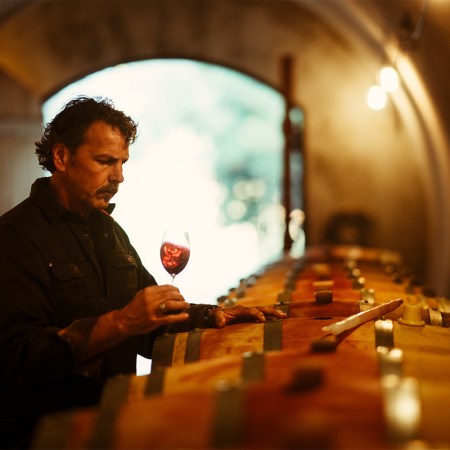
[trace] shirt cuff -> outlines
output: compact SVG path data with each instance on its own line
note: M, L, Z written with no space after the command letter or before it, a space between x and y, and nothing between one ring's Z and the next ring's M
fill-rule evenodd
M58 333L61 339L63 339L69 346L72 352L74 364L74 373L80 375L91 378L99 377L101 369L105 354L102 352L94 357L87 360L83 359L84 349L87 347L92 330L96 324L97 320L97 317L91 317L74 321L67 327Z

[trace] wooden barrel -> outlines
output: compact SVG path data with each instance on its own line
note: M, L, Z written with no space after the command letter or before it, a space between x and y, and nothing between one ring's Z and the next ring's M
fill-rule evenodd
M386 273L385 268L376 264L364 264L361 266L349 268L340 262L326 263L319 263L305 264L294 260L289 263L285 260L282 265L276 265L269 267L263 272L259 274L257 278L253 275L246 279L241 280L239 288L236 288L241 295L243 290L246 296L254 296L263 295L274 290L281 289L285 286L288 281L292 282L295 281L308 284L320 280L334 280L337 287L349 287L352 283L351 279L361 276L361 272L367 277L388 280L390 276ZM237 293L233 291L232 295Z
M381 341L383 334L383 330L378 332L373 321L366 323L351 331L342 334L336 339L331 339L321 331L322 327L334 323L336 319L317 320L310 318L300 318L269 321L263 324L236 324L220 329L210 329L198 330L187 333L171 334L163 335L156 340L153 352L153 363L154 367L163 366L181 365L195 361L214 358L226 355L240 355L246 352L277 351L290 349L307 350L314 346L316 351L331 351L337 346L343 348L347 347L371 350L377 345L384 345ZM399 345L403 348L414 347L419 344L423 346L429 344L427 351L448 352L448 329L425 325L421 327L411 327L394 322L390 322L392 330L384 336L389 335L389 346Z
M142 386L152 377L128 377L127 399L118 388L110 391L100 407L55 414L44 419L40 425L33 447L37 449L129 449L218 448L373 449L396 449L409 442L422 441L423 448L448 448L450 441L446 412L450 409L450 389L449 330L425 327L420 334L415 327L404 327L398 332L412 344L403 350L402 373L394 375L390 367L380 363L379 349L341 348L329 355L295 350L266 354L266 374L262 377L243 383L232 374L242 362L236 356L190 364L192 370L185 366L165 370L165 388L162 394L142 392ZM431 340L437 337L447 338L443 345L430 351ZM395 377L398 388L393 390L391 377ZM136 395L136 383L139 378L141 392ZM405 402L408 406L403 412L401 407ZM130 391L130 379L135 385ZM443 336L434 335L437 329Z
M258 381L263 381L271 385L287 385L292 382L295 375L302 374L303 380L298 376L297 383L307 383L312 381L308 378L317 376L317 369L343 377L347 376L350 366L348 361L358 361L358 365L352 364L352 376L361 378L374 375L375 366L374 353L361 351L357 349L347 348L332 353L325 357L323 353L316 353L306 350L291 349L280 352L275 351L271 352L245 353L241 355L228 355L206 360L202 360L181 366L161 367L154 368L148 376L120 375L109 380L103 392L103 402L107 404L112 398L115 403L119 397L124 402L137 401L149 396L201 390L213 390L223 383L234 385L246 385Z
M290 269L285 263L281 272L279 267L271 268L254 283L247 287L244 281L235 291L231 290L229 295L223 299L229 303L238 302L245 305L271 304L275 295L279 295L285 291L291 291L292 299L296 301L309 299L315 295L316 291L327 289L331 291L336 299L345 300L357 300L361 295L360 291L389 291L392 299L398 297L402 294L407 294L411 295L420 293L417 288L414 288L408 280L399 281L385 267L370 263L364 263L357 267L351 266L351 270L340 262L326 263L299 264L293 261Z
M314 336L321 337L323 333L321 327L332 322L332 320L317 321L312 319L300 318L296 319L290 319L269 321L265 323L247 323L231 325L221 329L201 329L186 333L166 334L157 338L154 345L152 359L154 367L163 366L179 365L203 359L209 359L229 354L240 355L246 352L277 351L291 348L308 349Z
M218 329L197 330L187 333L167 334L157 339L153 351L152 373L147 376L122 375L108 381L99 407L54 414L41 421L33 445L34 449L213 449L218 448L247 449L400 449L418 445L422 448L450 448L450 431L447 418L450 407L450 303L428 295L400 268L398 255L387 251L341 246L311 248L300 261L284 258L248 280L244 280L226 299L245 305L274 305L288 312L288 319L258 323L241 323ZM361 310L400 297L405 300L405 304L382 319L367 322L336 337L325 334L322 328Z
M387 290L374 290L368 295L361 290L349 289L332 290L319 292L291 291L287 290L262 297L240 299L237 303L246 306L256 306L269 305L282 310L287 313L289 318L308 317L318 319L322 319L349 316L368 308L399 298L404 299L404 304L388 316L397 320L402 317L406 304L418 304L422 306L422 319L429 325L450 327L450 301L444 298L426 297L422 295L410 294Z
M374 449L385 448L386 441L383 435L383 412L379 384L367 380L350 385L343 380L331 378L327 384L318 389L311 388L305 392L292 392L278 386L252 384L243 389L239 387L225 387L216 391L198 391L150 397L140 401L121 404L116 410L84 410L48 417L43 423L34 445L35 449L146 449L269 448L306 448L357 448Z
M424 306L423 317L426 323L438 326L450 326L450 303L446 301L446 305L440 304L435 298L425 297L425 290L413 285L408 280L400 282L393 275L398 268L388 270L385 266L369 261L358 262L358 268L353 264L348 267L344 266L341 262L321 263L304 263L300 265L296 262L291 262L296 270L287 270L288 266L284 260L282 272L276 266L275 275L282 278L286 273L290 273L289 280L284 282L285 290L280 290L282 282L274 277L269 277L270 283L264 283L261 290L255 292L254 287L242 291L239 298L234 299L234 303L248 306L281 304L282 309L289 313L289 317L309 317L320 318L346 316L353 314L365 306L361 301L372 303L383 303L399 297L408 302L420 303ZM393 317L397 319L401 317L404 308L399 308ZM358 276L364 275L364 281L360 282ZM348 278L349 268L353 276ZM356 278L357 284L353 284Z

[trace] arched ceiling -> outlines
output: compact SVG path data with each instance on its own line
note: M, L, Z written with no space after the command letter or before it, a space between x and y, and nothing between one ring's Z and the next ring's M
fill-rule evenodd
M292 95L295 101L305 107L308 115L308 194L313 242L319 242L327 218L335 209L362 208L368 215L379 215L377 243L396 246L419 268L425 264L433 274L429 278L443 288L449 272L450 237L446 231L450 225L449 186L450 85L447 81L450 63L443 55L448 55L450 39L450 1L428 0L425 26L419 40L408 39L419 21L425 0L380 1L376 0L279 0L275 1L203 0L135 0L45 1L9 0L0 4L0 70L39 102L73 81L99 69L127 61L154 58L186 57L225 65L249 74L279 89L283 89L279 58L290 54L295 60ZM364 102L364 95L385 57L396 61L403 78L401 91L382 115L370 113Z
M64 77L64 68L59 65L64 61L67 72L73 73L73 64L79 63L73 54L75 49L93 57L99 56L97 63L99 69L106 64L110 66L113 53L116 58L122 47L124 57L129 56L130 47L139 48L143 37L147 37L149 42L154 41L162 55L170 55L172 49L164 48L166 24L152 20L152 10L158 15L170 14L173 18L172 10L177 10L180 21L178 25L180 39L189 38L185 43L192 47L196 36L201 39L205 32L212 33L210 24L213 11L219 9L221 20L217 25L217 37L224 36L222 31L233 27L233 22L241 20L236 14L236 8L240 8L245 16L246 2L231 0L216 2L197 0L186 2L174 0L158 1L100 1L76 2L9 0L0 4L0 35L4 37L1 42L0 62L4 69L40 98L46 97L58 83L58 75ZM378 53L381 60L388 39L396 38L399 22L405 9L411 13L412 20L416 19L417 10L422 1L414 0L398 0L394 2L363 0L356 1L302 0L281 0L275 9L276 13L270 27L279 22L281 27L286 20L291 27L300 8L304 11L308 10L323 21L330 30L334 30L338 39L346 39L352 46L366 52ZM186 28L183 16L193 11L196 16L197 28ZM128 29L123 14L124 8L136 23L135 30ZM105 53L105 42L109 38L116 48L109 56ZM102 43L100 55L96 55L97 43ZM59 67L58 74L53 71L52 62ZM139 51L135 51L134 57L139 59ZM146 57L146 51L142 50L141 58ZM214 42L209 42L209 47L214 48ZM77 45L73 45L72 39L76 39ZM142 33L145 28L152 31ZM258 39L265 40L262 34ZM269 3L262 0L260 4Z

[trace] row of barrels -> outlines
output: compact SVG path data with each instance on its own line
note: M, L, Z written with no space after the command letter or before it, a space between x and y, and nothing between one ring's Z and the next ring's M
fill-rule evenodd
M345 449L450 448L450 432L447 415L450 408L450 301L438 297L405 269L398 254L380 249L335 246L309 248L301 259L293 259L288 256L241 281L238 286L218 300L223 308L234 305L272 305L285 311L288 318L261 323L239 323L220 329L198 329L187 333L167 334L158 338L154 348L151 373L145 376L123 375L111 379L105 387L100 406L53 414L43 420L36 436L34 448L95 449L207 449L211 448L289 449ZM403 304L392 312L337 335L324 332L323 327L393 300L402 298Z

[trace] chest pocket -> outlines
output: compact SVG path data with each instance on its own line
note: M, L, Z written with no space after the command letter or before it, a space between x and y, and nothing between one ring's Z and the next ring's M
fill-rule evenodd
M104 311L104 301L99 294L95 286L89 278L85 269L80 260L80 263L68 262L50 262L49 267L52 281L52 285L56 308L61 322L57 325L65 326L77 319L93 315L97 315Z
M123 251L119 251L110 254L108 257L107 270L107 282L108 300L112 308L121 308L131 300L137 291L137 265L132 255L128 252Z

